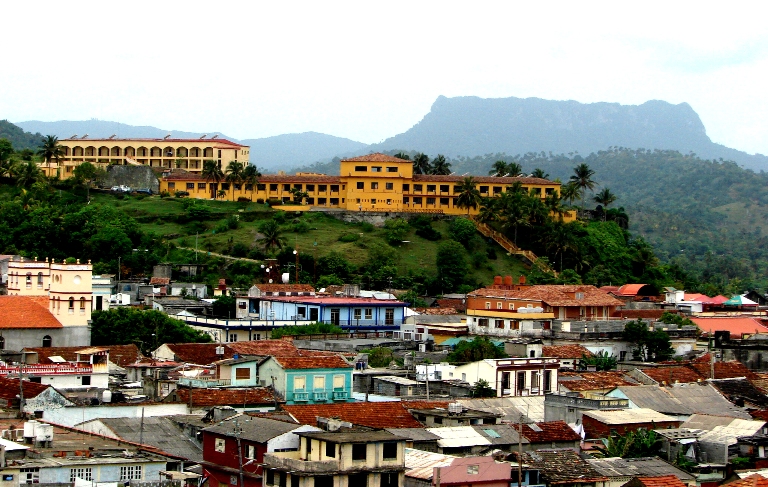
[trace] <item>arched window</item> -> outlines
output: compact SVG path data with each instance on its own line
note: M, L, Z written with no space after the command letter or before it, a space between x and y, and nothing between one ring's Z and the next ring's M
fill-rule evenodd
M43 284L43 274L42 272L38 272L37 278L37 282L38 288L42 288Z
M84 297L81 297L80 300L80 309L81 311L85 310L85 303L86 301Z
M71 297L69 299L69 309L71 313L74 309L74 299L75 298Z
M27 273L26 276L26 286L27 288L31 288L32 284L32 275L31 273Z
M47 348L51 347L52 345L52 339L50 335L47 335L43 337L42 343L42 347Z

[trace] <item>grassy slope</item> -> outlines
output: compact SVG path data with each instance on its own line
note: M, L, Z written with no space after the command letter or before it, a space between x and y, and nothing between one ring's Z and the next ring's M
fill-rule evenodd
M385 230L377 228L366 233L361 225L346 223L321 213L306 213L286 220L282 227L288 246L297 247L302 252L310 252L319 258L333 251L341 252L350 262L359 266L368 260L368 246L374 242L385 243ZM273 211L263 205L198 200L199 204L207 205L212 211L211 219L204 222L205 230L198 235L198 249L224 253L231 237L233 243L242 243L249 247L258 246L258 225L262 220L272 218ZM174 221L177 216L184 214L183 200L173 198L161 199L155 196L142 199L131 197L119 199L109 194L97 194L93 196L94 202L114 205L139 221L143 229L165 236L178 245L188 247L195 247L195 230L191 224L181 224ZM448 224L444 221L436 221L433 226L444 235L443 240L434 242L418 237L412 229L406 238L410 243L402 244L398 249L397 263L401 274L422 269L433 270L437 247L448 235ZM493 244L485 244L496 251L497 258L488 260L487 266L471 271L478 281L491 284L494 275L518 275L527 271L519 259L506 255L501 248ZM237 230L221 231L221 226L229 215L243 213L239 211L258 212L254 221L243 221ZM311 229L306 233L295 233L290 230L294 222L304 220ZM339 242L339 236L350 233L361 235L357 242Z

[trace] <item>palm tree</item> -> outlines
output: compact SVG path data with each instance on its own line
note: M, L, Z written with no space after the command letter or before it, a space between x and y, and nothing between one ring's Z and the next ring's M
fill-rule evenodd
M522 167L519 163L515 162L511 162L507 164L507 175L510 177L516 177L521 175L522 171Z
M218 187L218 183L224 178L224 174L221 169L217 162L213 160L206 160L203 165L202 174L208 182L213 181L216 183L216 187ZM216 199L217 195L216 191L211 187L211 194L214 199Z
M260 225L259 230L262 235L261 241L265 251L269 253L271 251L275 249L282 249L285 244L285 237L282 236L280 228L278 224L275 220L268 220Z
M549 178L549 174L545 173L542 169L538 168L535 168L531 174L531 177L539 178L543 179L547 179Z
M226 181L230 184L232 192L232 201L234 201L235 190L235 186L241 183L243 179L243 174L244 168L243 164L236 160L230 162L226 170Z
M421 153L417 153L414 158L413 163L413 169L415 174L431 174L431 167L430 163L429 158L426 154Z
M253 202L253 193L254 189L259 183L258 178L262 176L262 174L258 170L256 166L252 164L248 164L243 170L242 175L242 179L244 184L251 186L251 192L252 194L251 199Z
M476 186L476 182L473 176L469 176L464 178L462 182L456 187L456 191L458 194L456 205L460 208L466 208L468 217L471 209L477 208L482 199L479 191Z
M548 233L545 245L548 252L552 252L556 260L559 254L560 265L560 273L563 269L563 257L566 252L571 251L577 251L578 249L573 235L563 223L559 222L552 225L550 231Z
M410 160L410 156L402 151L397 153L392 157L398 158L404 160Z
M444 156L440 154L432 161L432 170L431 174L438 175L450 175L451 172L450 168L451 164L447 162Z
M12 169L12 175L16 180L17 185L25 188L40 180L42 178L42 174L37 164L32 161L26 161L16 164Z
M40 146L36 154L43 157L49 168L48 173L50 177L51 170L50 165L52 160L56 161L57 165L62 157L64 156L64 150L58 143L58 138L52 135L48 135L43 138Z
M502 160L497 160L492 166L491 170L489 171L489 175L493 176L500 177L504 176L508 171L507 163Z
M562 222L563 221L563 217L566 212L565 208L562 204L562 199L559 193L555 190L550 194L546 196L544 200L544 204L549 211L551 215L552 215Z
M581 196L582 200L581 211L584 211L586 189L593 190L596 182L592 179L595 173L594 170L590 169L589 165L585 163L582 163L574 168L574 173L570 178L570 182L580 188L582 192Z
M597 203L602 205L606 209L619 198L609 190L611 189L607 188L604 188L592 198Z
M478 215L478 221L485 223L491 223L499 220L499 211L498 198L483 198Z
M561 199L568 200L570 205L572 206L575 199L580 199L582 194L581 189L576 185L572 183L568 183L568 184L561 186Z

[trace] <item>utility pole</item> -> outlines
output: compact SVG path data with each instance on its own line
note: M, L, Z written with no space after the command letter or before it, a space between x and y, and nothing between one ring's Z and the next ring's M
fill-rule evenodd
M142 406L141 412L140 433L139 444L143 445L144 422L144 420L145 408L143 407Z
M241 442L241 437L242 429L239 425L238 420L234 420L234 431L237 443L238 452L239 470L239 487L244 487L244 479L243 464Z
M521 412L519 414L518 444L518 479L517 483L518 487L521 487L522 483L522 464L523 460L522 453L522 440L523 432L522 428L523 420L523 416Z

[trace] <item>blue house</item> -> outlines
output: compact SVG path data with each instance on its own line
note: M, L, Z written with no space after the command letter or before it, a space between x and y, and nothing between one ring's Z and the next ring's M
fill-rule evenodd
M268 378L270 384L274 384L275 390L282 395L287 404L314 404L344 402L351 402L352 380L353 367L339 355L321 356L270 357L259 365L259 376L263 379Z
M378 299L374 297L331 297L309 296L280 296L276 297L262 298L259 309L259 319L278 324L302 324L318 322L334 324L348 330L398 330L403 322L406 303L392 299Z

